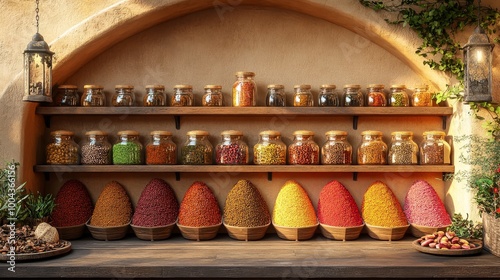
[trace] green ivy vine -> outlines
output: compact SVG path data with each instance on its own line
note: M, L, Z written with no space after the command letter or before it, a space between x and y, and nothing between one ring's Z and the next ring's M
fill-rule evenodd
M361 4L376 11L386 11L397 15L393 18L384 20L390 24L400 25L411 28L422 40L415 53L424 58L424 64L435 70L442 71L456 79L457 83L453 85L447 85L446 89L435 94L435 98L437 103L452 99L462 101L464 86L464 64L462 58L462 44L456 39L456 35L467 27L480 25L495 43L499 43L500 39L497 35L497 24L500 17L499 11L490 7L477 5L474 0L394 0L376 1L358 0ZM488 121L483 124L487 131L494 134L500 131L500 106L487 102L480 103L469 103L476 117L483 120L478 114L481 109L487 110L494 121Z

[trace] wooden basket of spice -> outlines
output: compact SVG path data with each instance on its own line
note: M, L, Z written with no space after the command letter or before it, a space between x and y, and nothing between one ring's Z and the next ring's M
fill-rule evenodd
M311 226L297 227L290 227L280 226L273 223L273 225L279 237L286 240L299 241L311 239L314 235L319 224L319 223L316 224Z
M357 239L360 235L364 227L364 224L360 225L361 226L347 227L340 227L328 225L320 223L320 229L323 236L330 239L346 241L347 240L353 240Z
M177 225L182 235L185 239L192 240L200 241L205 240L209 240L215 238L217 234L222 223L217 224L217 225L198 227L184 226L177 223Z
M224 223L224 225L227 230L229 236L234 239L238 240L249 241L262 239L265 235L269 226L270 226L270 222L266 225L253 227L245 227L231 226Z
M440 227L432 227L417 225L412 223L411 225L410 223L410 231L413 236L419 238L423 236L428 234L432 234L438 231L446 231L446 229L452 224Z
M147 227L138 226L131 224L131 226L136 236L140 239L153 241L166 239L170 237L174 227L175 227L176 223L174 223L167 225L163 226Z
M84 224L79 224L81 225L69 226L59 227L55 227L57 230L59 234L60 239L67 240L73 240L78 239L82 237L85 231L86 225Z
M409 224L405 226L387 227L375 226L367 224L366 223L367 232L368 230L368 235L374 239L382 240L386 240L390 241L402 239L410 225Z
M128 232L130 223L124 224L126 225L116 226L104 227L98 226L94 226L87 223L86 225L94 239L108 241L114 240L118 240L124 238Z

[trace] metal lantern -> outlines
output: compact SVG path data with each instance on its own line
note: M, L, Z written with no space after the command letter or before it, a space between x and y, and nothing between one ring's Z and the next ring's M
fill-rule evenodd
M487 35L482 28L478 26L470 37L463 49L464 53L464 62L465 66L464 71L464 79L465 87L464 102L488 102L492 101L492 52L494 45L490 41Z
M24 52L24 57L25 93L23 99L24 101L43 102L52 102L52 60L54 53L50 51L48 44L44 40L43 36L38 33L38 23L39 19L38 12L38 0L36 0L36 20L37 32L34 36Z

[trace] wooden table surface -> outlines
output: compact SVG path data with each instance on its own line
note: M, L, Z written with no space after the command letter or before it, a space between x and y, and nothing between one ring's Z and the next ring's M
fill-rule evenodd
M0 264L0 279L41 277L58 278L62 277L77 278L208 278L272 278L276 279L327 278L454 278L500 278L500 258L483 250L480 254L472 256L439 256L421 253L414 249L411 244L415 239L409 235L402 240L389 242L375 240L363 234L359 239L352 241L335 241L327 239L318 234L313 239L305 241L287 241L278 238L276 234L269 234L260 241L235 241L224 234L219 234L215 239L207 241L189 241L174 233L169 239L158 241L142 241L131 235L119 241L98 241L88 237L72 241L72 251L65 255L43 260L28 262L16 262L16 273L9 272L5 263Z

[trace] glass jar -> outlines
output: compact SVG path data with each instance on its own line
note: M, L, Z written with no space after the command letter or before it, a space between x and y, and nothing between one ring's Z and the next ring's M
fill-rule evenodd
M292 143L288 147L288 164L300 165L319 164L319 160L320 152L319 146L315 143L314 139L314 134L312 131L304 130L300 130L293 133L294 139Z
M54 103L58 106L78 106L80 102L80 98L78 93L77 90L77 86L73 85L60 85L57 90L57 94Z
M115 93L112 98L112 105L116 107L119 106L134 106L135 98L134 91L133 93L134 87L131 85L116 85L115 88Z
M172 140L172 133L168 131L152 131L150 134L150 140L146 147L145 160L147 165L169 165L177 163L177 148L176 144Z
M243 134L241 131L233 130L229 130L221 132L221 141L216 147L216 164L249 164L249 149L247 144L243 140Z
M358 164L361 165L383 165L387 163L387 144L384 143L382 139L383 133L379 131L368 130L362 132L362 142L358 148L357 154Z
M99 85L84 85L84 92L81 99L81 106L89 107L98 106L106 106L106 97L103 91L103 87Z
M212 160L213 148L212 144L208 141L209 134L207 131L197 130L187 132L187 139L185 143L181 149L181 163L188 165L199 165L212 164Z
M254 164L259 165L282 165L286 164L286 152L287 148L286 144L282 142L280 132L271 130L260 132L259 136L259 140L257 144L255 144L253 149L254 153Z
M294 88L294 94L293 101L294 107L310 107L314 106L314 102L312 93L311 92L311 86L307 84L302 84L304 85L295 85Z
M144 88L146 88L146 94L143 99L143 106L164 106L166 105L165 88L163 85L148 85Z
M428 92L428 86L426 85L417 85L414 89L411 100L411 105L415 107L429 107L433 105L432 102L432 97L430 92Z
M451 163L450 159L451 149L449 144L445 139L446 132L441 131L427 131L423 133L423 140L420 144L420 164L425 165L436 165L449 164Z
M324 144L321 149L321 163L327 165L348 165L352 164L352 146L347 140L347 132L343 131L337 131L333 130L325 133L326 139Z
M139 132L131 130L127 130L125 131L118 131L118 138L117 142L113 146L113 164L118 165L126 165L143 164L143 146L139 139Z
M419 148L417 144L413 140L413 132L409 131L397 131L391 133L392 138L388 154L388 163L398 165L407 165L418 164L418 158Z
M207 85L204 87L205 93L202 98L202 105L205 106L224 106L224 100L222 90L222 86L218 85Z
M46 147L46 160L47 164L70 164L74 165L79 163L79 146L74 140L74 133L70 131L62 130L58 130L50 133L51 139L50 143Z
M190 85L175 85L174 87L174 91L173 95L171 99L171 106L194 106L194 96L192 90L192 86Z
M257 91L256 84L254 80L255 74L254 72L243 72L239 71L235 75L237 79L232 88L232 97L233 103L232 101L233 106L238 107L257 106Z
M367 92L366 96L367 102L367 106L372 107L383 107L387 105L387 101L386 96L384 92L384 85L380 84L369 84L367 88Z
M332 106L337 107L341 106L341 97L338 92L335 91L336 87L335 85L331 84L323 84L325 85L321 85L320 90L318 97L318 106Z
M107 133L103 131L89 131L85 133L86 138L81 144L81 164L96 165L105 165L112 164L112 146L108 140Z
M352 84L348 84L344 86L343 97L342 95L343 102L343 106L348 107L360 107L364 106L364 97L360 85Z
M284 85L278 84L271 84L267 86L266 105L266 106L275 107L285 107L286 105L286 94L284 90Z
M405 85L392 85L390 90L389 99L389 106L398 107L405 107L409 106L409 97L406 91L406 89Z

